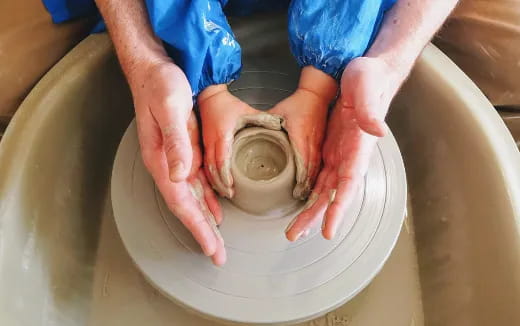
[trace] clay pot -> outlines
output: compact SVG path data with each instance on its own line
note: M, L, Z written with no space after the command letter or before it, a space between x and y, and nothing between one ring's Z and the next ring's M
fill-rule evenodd
M268 218L274 214L286 212L295 207L298 201L293 198L292 194L295 183L295 167L293 151L287 136L284 132L255 127L251 127L240 131L235 137L231 162L231 171L234 181L235 194L231 201L237 206L248 213L255 214L262 218Z

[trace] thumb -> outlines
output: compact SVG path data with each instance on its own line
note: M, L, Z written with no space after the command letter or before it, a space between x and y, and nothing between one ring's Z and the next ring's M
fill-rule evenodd
M365 99L360 99L358 95L354 98L346 92L341 95L341 103L343 107L354 109L357 122L360 128L368 134L379 137L383 137L386 133L387 129L386 124L384 121L384 117L381 117L381 112L384 112L383 104L379 101L365 101Z
M383 137L386 133L386 125L383 119L379 118L375 113L377 110L382 108L377 108L372 104L363 104L355 106L356 119L360 128L364 131L371 135L379 137Z
M380 82L367 77L359 75L350 79L345 78L346 70L341 82L341 103L344 107L354 109L357 121L360 128L367 133L379 137L385 136L386 130L386 125L384 121L385 114L388 108L388 103L385 107L384 93L377 94L380 87ZM372 87L365 87L370 84Z
M180 114L179 110L161 110L162 112L155 117L161 130L163 148L167 159L170 180L173 182L179 182L184 180L188 177L191 170L193 156L193 152L189 135L187 118Z

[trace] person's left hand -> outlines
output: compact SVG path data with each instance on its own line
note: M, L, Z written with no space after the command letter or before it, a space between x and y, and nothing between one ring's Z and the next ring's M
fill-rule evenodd
M318 176L317 182L309 199L305 210L299 214L286 230L286 235L289 240L294 241L301 237L314 223L323 218L322 231L324 237L328 239L333 238L342 219L345 211L355 195L358 187L367 171L370 159L378 137L383 137L387 129L384 119L391 101L405 78L382 59L362 57L353 60L346 68L341 78L341 95L334 108L329 120L323 151L324 166Z
M202 125L202 133L204 145L204 167L207 178L215 190L223 197L232 198L234 195L233 179L230 168L231 164L232 148L235 133L241 129L248 125L255 125L270 129L278 130L281 129L281 118L255 109L230 93L226 85L212 85L199 94L198 99L198 103Z
M301 74L298 88L294 93L274 106L267 112L284 117L283 127L287 132L295 153L296 173L296 184L293 193L294 198L306 199L321 167L321 150L329 105L336 95L337 85L333 78L313 67L304 67Z

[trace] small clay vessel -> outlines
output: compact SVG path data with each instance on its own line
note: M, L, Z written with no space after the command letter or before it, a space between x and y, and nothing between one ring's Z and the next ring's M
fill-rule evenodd
M294 199L292 194L295 183L295 167L293 151L288 138L285 132L256 127L252 127L241 130L235 137L231 162L231 171L234 182L235 195L232 199L233 204L247 212L256 215L260 218L268 218L274 215L284 214L296 207L299 201Z

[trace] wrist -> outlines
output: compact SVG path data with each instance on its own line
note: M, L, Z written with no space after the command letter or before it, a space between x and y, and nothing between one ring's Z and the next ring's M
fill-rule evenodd
M134 89L143 85L143 84L154 72L159 70L161 66L166 65L175 65L173 61L167 55L163 55L160 53L150 53L138 57L136 56L129 60L120 60L122 69L130 86L131 89Z
M338 87L336 80L329 75L322 71L312 66L307 66L302 69L298 86L298 89L308 91L314 94L322 99L327 102L331 102L337 95Z
M197 100L199 104L205 101L214 96L223 92L227 92L228 90L227 84L218 84L214 85L211 85L207 87L198 94Z

